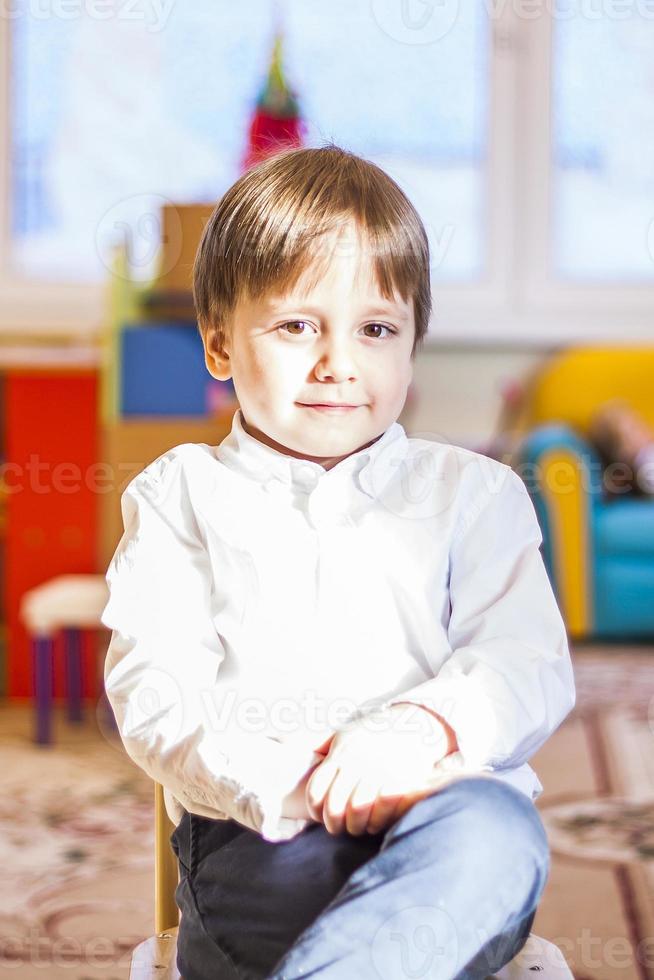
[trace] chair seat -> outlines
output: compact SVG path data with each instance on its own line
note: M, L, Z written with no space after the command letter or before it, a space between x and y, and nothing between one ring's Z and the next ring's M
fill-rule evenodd
M534 980L536 974L540 980L575 980L562 953L556 945L532 933L516 957L495 974L491 975L490 980ZM129 980L182 980L176 965L176 946L178 929L175 928L149 938L137 946L132 955Z
M536 976L540 980L574 980L573 975L559 947L543 938L530 933L523 947L516 956L496 973L492 975L493 980L533 980Z
M596 508L596 529L595 546L598 553L606 555L628 555L641 556L649 561L654 553L654 499L644 498L625 498L604 504Z
M101 615L109 599L109 590L104 576L99 574L70 574L56 577L28 591L22 596L20 608L20 617L27 630L32 634L48 635L63 627L91 628L102 626Z
M176 964L177 928L175 928L151 937L139 944L132 953L129 980L174 980L181 980Z

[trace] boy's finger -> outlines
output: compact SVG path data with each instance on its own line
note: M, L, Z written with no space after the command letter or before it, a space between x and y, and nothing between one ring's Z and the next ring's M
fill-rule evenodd
M315 752L324 756L328 754L336 732L331 732L323 741L320 745L314 748Z
M348 802L356 785L357 775L351 771L339 769L333 781L330 785L324 801L322 812L322 822L330 834L340 834L345 828L345 813Z
M403 794L396 794L392 796L385 794L378 797L372 809L368 822L367 829L368 833L375 834L386 828L392 821L395 812L399 802L402 798Z
M397 804L393 818L393 823L397 820L420 799L427 794L423 793L410 793L412 794L407 794L401 798Z
M363 776L355 787L346 807L345 820L345 825L348 832L356 836L360 835L366 832L368 821L379 792L379 783L373 779Z
M308 779L305 792L305 798L308 808L314 819L322 821L322 811L326 795L330 785L336 774L336 767L332 760L327 759L318 765Z

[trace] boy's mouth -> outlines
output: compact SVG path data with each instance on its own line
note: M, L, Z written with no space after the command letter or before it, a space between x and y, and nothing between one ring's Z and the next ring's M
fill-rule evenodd
M351 411L362 406L346 404L324 403L296 403L302 407L306 407L314 410L337 413L341 413Z

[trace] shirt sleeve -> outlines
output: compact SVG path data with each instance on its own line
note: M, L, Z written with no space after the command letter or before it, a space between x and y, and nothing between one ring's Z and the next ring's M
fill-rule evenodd
M437 712L451 725L457 737L460 756L456 767L470 771L515 768L525 763L553 733L575 705L576 692L566 630L539 549L542 536L531 499L521 478L507 466L502 486L484 490L460 524L450 548L450 614L448 637L452 652L435 676L388 700L387 704L408 700Z
M105 688L125 749L133 761L174 795L189 812L212 818L233 818L271 842L292 838L311 821L282 816L282 801L321 756L255 731L243 730L230 715L229 706L236 692L230 688L228 664L214 616L214 590L209 558L186 493L186 474L180 458L173 449L133 479L120 497L124 531L106 574L110 597L101 620L112 632L105 662Z

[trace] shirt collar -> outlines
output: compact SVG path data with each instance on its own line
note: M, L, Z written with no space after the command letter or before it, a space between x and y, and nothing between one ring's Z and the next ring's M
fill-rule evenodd
M361 489L372 498L377 498L393 474L400 475L399 464L406 454L408 443L404 427L398 422L394 422L370 445L350 455L328 470L315 461L297 458L281 452L256 439L243 428L242 412L239 406L234 414L230 432L217 447L216 453L219 459L230 468L266 485L272 480L278 480L298 489L311 491L319 481L334 481L344 479L355 479Z

